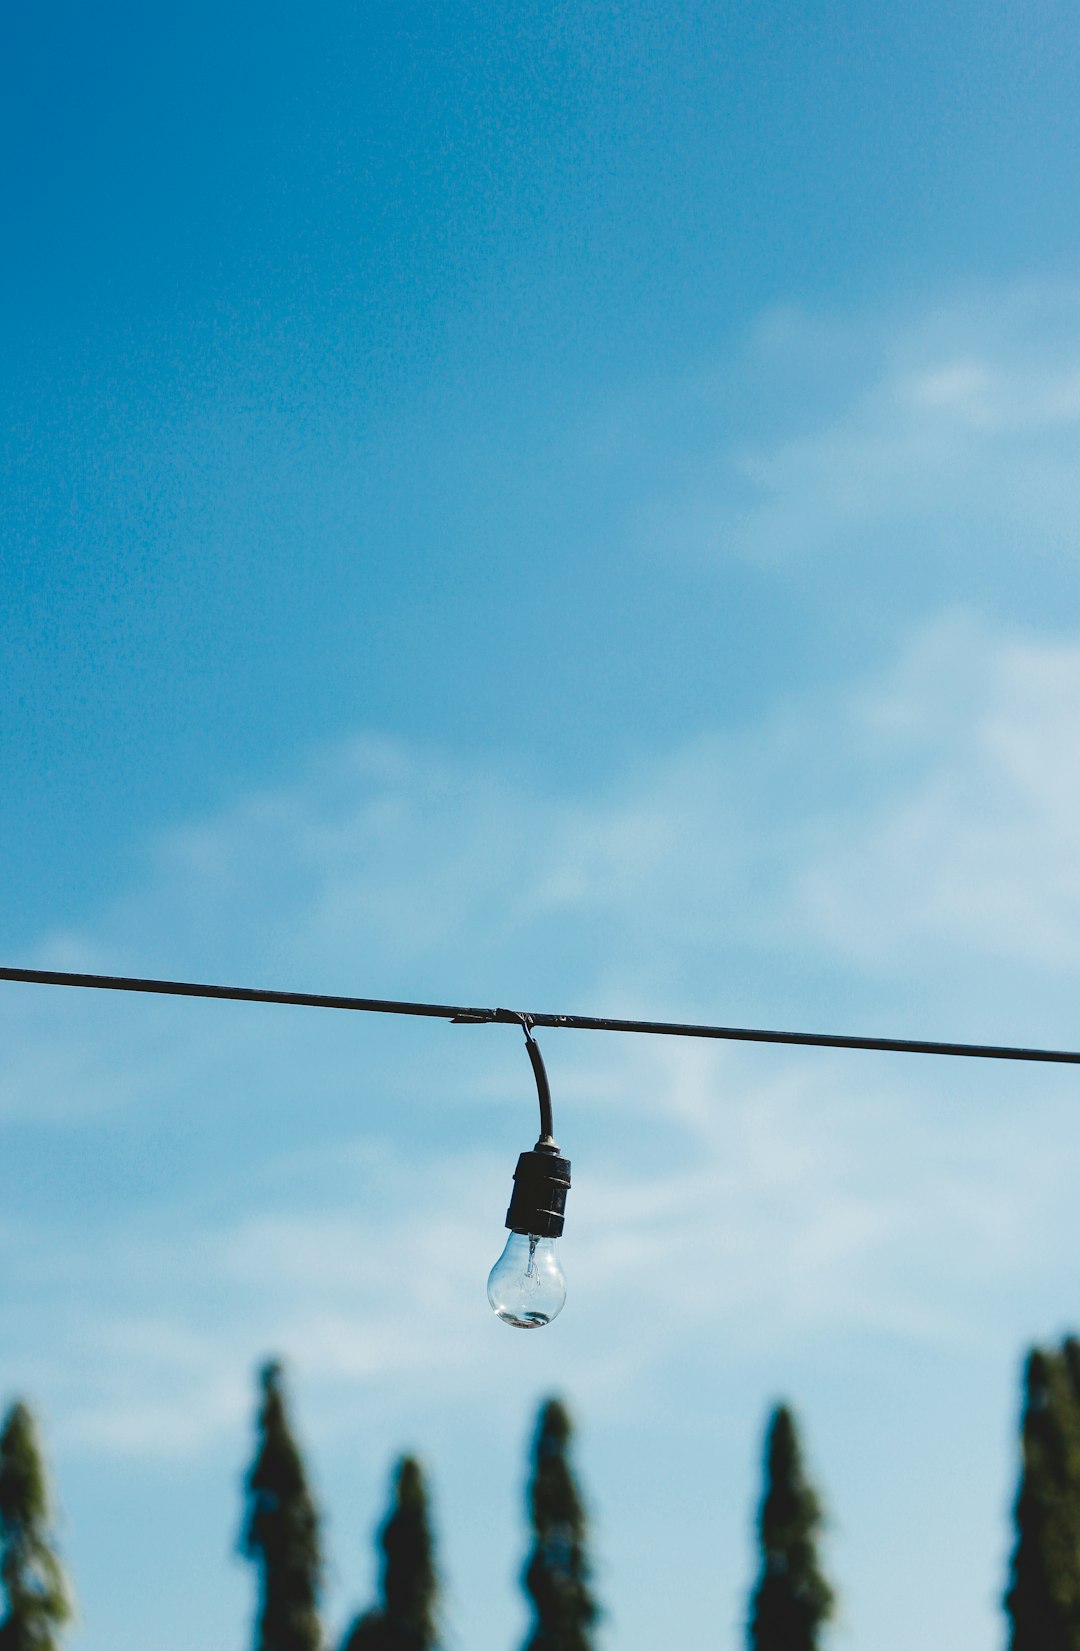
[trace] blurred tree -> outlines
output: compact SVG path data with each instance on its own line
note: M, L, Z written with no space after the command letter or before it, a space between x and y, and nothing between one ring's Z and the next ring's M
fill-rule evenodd
M242 1549L260 1568L260 1600L254 1651L318 1651L321 1641L318 1607L322 1568L317 1512L306 1479L302 1458L290 1427L284 1396L282 1366L270 1361L261 1372L262 1401L258 1419L258 1449L246 1482L247 1504Z
M70 1591L49 1532L51 1517L47 1480L33 1417L26 1405L16 1401L7 1414L0 1436L0 1574L7 1602L7 1613L0 1625L0 1646L5 1651L58 1651L60 1631L73 1615Z
M786 1405L779 1405L772 1414L767 1432L764 1463L765 1485L758 1520L761 1560L760 1574L752 1597L748 1636L750 1651L817 1651L820 1630L834 1612L834 1595L820 1568L816 1547L823 1519L819 1500L805 1473L794 1415Z
M1016 1537L1005 1607L1011 1622L1010 1651L1080 1651L1080 1345L1070 1339L1059 1351L1031 1350L1025 1365L1021 1476L1014 1510Z
M567 1411L558 1399L550 1399L541 1407L534 1443L532 1476L527 1494L533 1532L533 1548L522 1579L534 1607L534 1622L524 1651L591 1651L593 1627L600 1613L590 1591L590 1567L586 1551L587 1521L570 1460L570 1446L574 1429Z
M382 1553L380 1581L381 1604L358 1618L347 1635L341 1651L433 1651L438 1642L437 1615L438 1584L425 1483L421 1467L414 1458L404 1456L397 1465L391 1507L378 1535Z

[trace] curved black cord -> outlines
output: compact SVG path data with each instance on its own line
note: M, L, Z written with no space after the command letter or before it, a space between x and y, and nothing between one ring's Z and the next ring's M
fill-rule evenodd
M529 1016L522 1014L519 1019L525 1037L527 1050L537 1084L540 1115L540 1133L537 1146L557 1150L553 1132L553 1114L550 1087L540 1049L532 1033L532 1023Z

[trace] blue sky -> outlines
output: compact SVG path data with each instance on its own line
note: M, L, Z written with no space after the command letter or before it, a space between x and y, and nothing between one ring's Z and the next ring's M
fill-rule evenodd
M1066 7L369 6L82 7L44 4L4 18L2 339L3 947L5 962L551 1009L1071 1046L1080 973L1080 612L1080 223L1074 210L1080 40ZM559 1136L573 1161L565 1314L539 1338L507 1332L483 1301L516 1153L532 1140L531 1074L511 1031L6 988L0 997L0 1399L26 1392L45 1420L83 1612L72 1651L231 1651L246 1638L252 1580L233 1555L258 1360L283 1353L328 1528L332 1628L370 1597L371 1543L394 1453L415 1448L432 1470L451 1650L508 1651L522 1636L523 1457L538 1397L559 1389L576 1411L610 1651L740 1645L761 1430L770 1401L793 1401L831 1517L827 1561L843 1601L835 1647L999 1646L1022 1349L1078 1323L1075 1082L1063 1071L547 1034Z

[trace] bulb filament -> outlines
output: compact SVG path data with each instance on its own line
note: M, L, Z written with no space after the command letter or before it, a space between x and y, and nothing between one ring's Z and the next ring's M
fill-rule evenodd
M528 1238L529 1246L528 1259L523 1281L526 1289L533 1291L537 1289L540 1282L539 1271L536 1264L536 1250L538 1239L536 1235L529 1234Z

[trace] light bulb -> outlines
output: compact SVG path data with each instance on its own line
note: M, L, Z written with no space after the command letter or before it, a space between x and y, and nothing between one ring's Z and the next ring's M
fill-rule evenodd
M514 1175L514 1184L505 1224L509 1234L504 1250L489 1275L487 1290L489 1304L500 1319L511 1327L538 1328L554 1320L565 1303L566 1287L555 1241L563 1234L566 1196L570 1186L570 1161L562 1157L549 1132L545 1131L532 1151L520 1153Z
M487 1288L488 1300L494 1312L508 1325L523 1328L541 1327L556 1318L565 1303L566 1285L555 1238L511 1231L503 1251L490 1273Z

